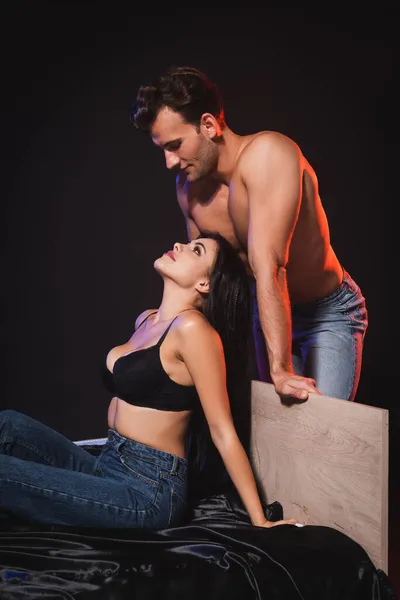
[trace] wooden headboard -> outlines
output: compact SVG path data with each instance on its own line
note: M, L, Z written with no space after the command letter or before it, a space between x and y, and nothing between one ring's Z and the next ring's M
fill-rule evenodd
M366 405L313 394L305 403L289 405L282 403L272 384L252 381L252 421L251 458L257 479L266 502L279 501L283 507L284 518L294 517L307 524L324 525L340 530L360 544L367 552L376 567L388 572L388 427L389 417L388 410Z

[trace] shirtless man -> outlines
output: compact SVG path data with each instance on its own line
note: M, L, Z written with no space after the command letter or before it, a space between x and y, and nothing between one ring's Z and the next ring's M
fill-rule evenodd
M167 168L180 168L176 180L178 202L186 219L189 240L195 239L203 231L218 231L231 241L243 257L255 282L254 335L259 376L262 381L272 381L278 394L282 397L306 401L310 393L320 393L338 398L354 400L360 376L363 342L368 323L365 301L358 286L343 268L331 245L328 223L319 195L316 174L295 142L284 135L274 131L262 131L248 135L237 135L225 123L222 99L216 86L205 74L191 67L174 67L150 83L140 86L131 114L131 119L136 128L148 132L154 143L164 151Z

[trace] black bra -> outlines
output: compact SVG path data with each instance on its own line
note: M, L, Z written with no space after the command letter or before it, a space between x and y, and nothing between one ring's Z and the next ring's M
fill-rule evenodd
M133 405L168 411L178 411L193 410L199 401L195 386L184 386L171 380L162 366L160 358L160 347L174 321L176 316L164 332L158 342L150 347L134 351L120 357L115 361L112 374L105 366L103 380L108 390L116 396ZM150 313L140 324L138 328L154 313Z

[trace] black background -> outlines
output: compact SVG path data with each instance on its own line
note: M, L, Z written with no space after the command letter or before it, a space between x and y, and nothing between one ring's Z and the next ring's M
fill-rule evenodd
M175 240L186 241L186 228L175 198L174 175L165 168L163 155L146 135L133 129L128 114L140 82L170 64L189 64L205 71L219 86L224 99L227 123L235 132L245 134L264 129L278 130L295 139L318 174L321 196L330 222L332 243L338 257L362 289L367 300L370 324L365 341L363 370L356 401L389 409L392 440L400 433L396 351L395 347L398 306L394 242L396 222L395 187L394 14L382 5L367 15L324 4L325 15L304 7L289 11L248 8L234 14L206 6L175 6L161 14L155 7L145 16L138 5L111 3L15 2L2 8L2 141L3 159L1 228L4 311L1 408L20 409L73 439L104 436L109 396L100 379L100 367L109 348L128 339L138 312L159 305L162 284L151 265Z

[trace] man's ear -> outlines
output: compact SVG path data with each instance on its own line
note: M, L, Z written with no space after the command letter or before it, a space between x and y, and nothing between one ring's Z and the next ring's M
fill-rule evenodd
M205 294L209 293L210 285L210 281L207 279L203 279L205 280L200 280L196 285L196 291L201 294Z
M222 131L220 126L216 118L210 113L205 113L201 116L200 123L200 129L203 134L211 140L213 140L218 137L222 136Z

